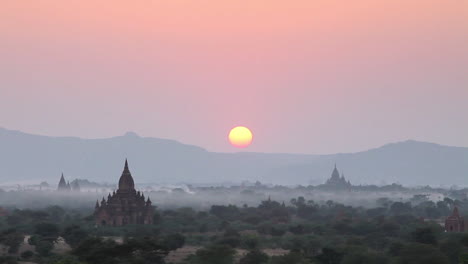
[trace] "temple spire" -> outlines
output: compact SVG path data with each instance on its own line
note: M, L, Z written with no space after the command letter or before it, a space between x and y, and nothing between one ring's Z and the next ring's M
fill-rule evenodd
M122 172L126 173L129 173L130 172L128 166L128 162L126 158L125 163L124 171Z
M64 176L63 172L62 172L60 180L58 186L57 190L62 191L66 191L67 189L67 184L64 178Z
M134 181L129 170L129 168L127 159L126 158L125 163L124 169L123 171L119 181L119 188L118 192L127 191L135 191L134 186Z
M337 179L341 178L340 177L339 171L338 170L336 166L336 162L335 165L333 172L332 173L332 174L331 178L336 180Z

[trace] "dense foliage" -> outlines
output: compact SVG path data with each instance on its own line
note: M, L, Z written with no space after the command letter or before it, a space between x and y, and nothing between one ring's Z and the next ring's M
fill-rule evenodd
M233 263L248 264L305 264L309 263L330 264L377 263L381 264L430 263L468 263L468 233L445 233L440 223L457 205L463 211L468 210L468 201L447 199L436 202L431 201L425 196L414 196L409 202L393 201L386 198L378 199L376 208L353 207L329 201L319 203L299 197L285 203L268 199L256 207L228 205L212 206L209 211L197 211L191 208L181 208L169 210L158 210L154 217L154 226L95 227L90 209L70 210L54 206L39 210L12 210L9 215L0 218L0 244L7 246L6 256L0 258L0 263L15 263L18 259L41 263L61 264L152 263L166 263L167 253L187 245L200 248L185 260L185 264L229 264ZM67 252L57 252L53 247L61 236L72 249ZM33 251L18 252L24 237L29 236L29 244L35 246ZM266 254L264 249L284 249L286 254Z

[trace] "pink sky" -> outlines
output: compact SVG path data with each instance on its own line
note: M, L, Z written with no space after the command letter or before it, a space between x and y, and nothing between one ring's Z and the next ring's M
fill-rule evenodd
M228 130L237 125L250 126L255 136L255 142L247 151L321 153L357 151L400 140L414 139L468 147L468 1L453 0L323 1L298 0L294 1L257 0L241 1L200 0L146 1L84 1L38 0L34 1L5 1L0 9L0 127L47 135L61 135L93 138L119 135L131 130L143 136L169 138L201 146L213 151L235 151L227 141Z

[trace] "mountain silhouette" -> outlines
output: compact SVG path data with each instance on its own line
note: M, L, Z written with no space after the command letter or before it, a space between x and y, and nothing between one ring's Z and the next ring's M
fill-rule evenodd
M221 153L211 152L199 147L185 144L172 140L141 137L130 131L123 136L101 139L84 139L72 137L51 137L34 135L0 128L0 185L8 183L23 182L39 183L44 180L54 183L59 180L62 171L67 179L81 178L99 182L115 183L120 175L125 158L128 158L131 170L137 183L181 183L206 184L239 183L246 180L253 182L258 180L265 183L294 185L322 184L330 175L336 162L340 171L354 184L380 184L400 183L405 185L460 186L468 186L468 148L444 146L436 144L409 140L385 145L381 147L361 152L328 155L279 154L246 152L238 153Z

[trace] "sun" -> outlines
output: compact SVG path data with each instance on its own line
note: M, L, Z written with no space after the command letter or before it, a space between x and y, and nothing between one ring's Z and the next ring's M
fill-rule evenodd
M249 146L252 142L253 138L253 134L252 133L247 127L241 126L237 126L231 130L228 137L231 144L236 147L240 148L244 148Z

